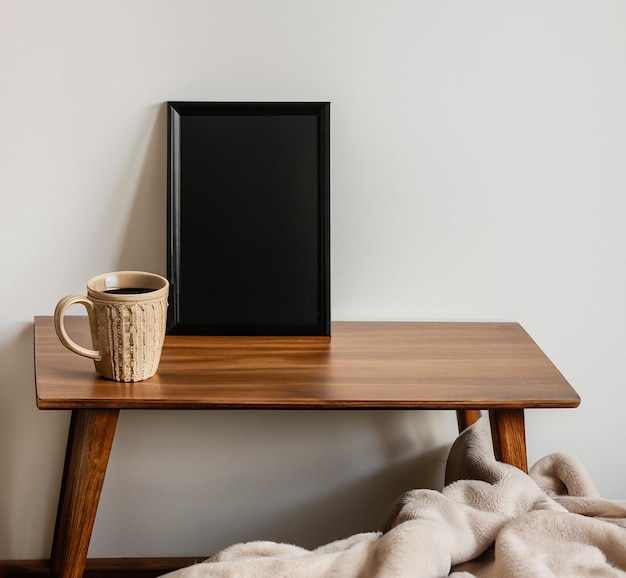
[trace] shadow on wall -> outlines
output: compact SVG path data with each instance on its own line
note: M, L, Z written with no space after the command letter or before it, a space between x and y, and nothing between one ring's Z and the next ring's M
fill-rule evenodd
M254 540L284 541L309 548L357 533L381 529L389 509L402 492L416 488L442 489L447 451L456 431L454 412L353 410L337 411L294 410L162 411L121 413L90 551L91 557L160 556L207 556L232 543ZM115 530L121 527L134 538L131 544ZM141 456L141 467L137 467L137 456Z
M44 556L49 552L61 478L69 418L69 412L60 411L46 412L37 409L34 382L33 357L33 332L31 323L23 323L6 342L0 345L0 451L0 551L0 559L33 557L33 548L37 548ZM35 471L42 475L32 475Z
M140 151L146 150L142 168L133 191L134 197L124 236L120 243L119 255L117 265L117 270L142 270L164 275L166 269L167 165L167 103L161 103L156 105L156 115L148 135L141 136L136 148ZM133 180L131 163L124 179L126 183Z
M262 516L241 530L244 535L233 535L231 541L270 540L292 543L311 548L358 533L381 530L394 502L403 492L417 488L442 489L449 444L439 445L445 437L441 424L446 421L440 412L389 411L364 412L360 416L347 412L342 415L331 414L325 420L329 426L329 420L346 421L349 429L371 431L370 444L348 444L340 450L371 450L373 455L344 455L345 467L372 460L377 466L364 475L346 478L343 483L330 485L327 490L300 502L293 508L282 509L279 515ZM320 419L319 414L311 413L308 417L312 426ZM280 495L276 501L269 502L270 513L280 502ZM302 484L305 480L297 481L297 477L291 481Z
M378 471L365 478L336 489L327 494L269 521L262 521L244 530L245 536L234 537L233 541L251 541L260 539L291 543L312 549L326 543L351 536L358 533L381 530L396 499L408 490L425 488L441 490L442 486L440 482L450 447L446 445L432 449L413 458Z

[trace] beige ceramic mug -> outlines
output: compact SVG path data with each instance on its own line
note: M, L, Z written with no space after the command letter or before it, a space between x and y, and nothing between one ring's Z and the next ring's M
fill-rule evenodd
M54 322L56 332L63 345L75 353L94 360L96 370L106 378L121 382L135 382L144 380L154 375L159 364L165 334L169 287L168 280L156 274L136 271L119 271L96 276L87 282L87 296L69 295L60 300L55 309ZM79 303L87 308L94 350L77 345L68 335L64 325L64 316L68 306Z

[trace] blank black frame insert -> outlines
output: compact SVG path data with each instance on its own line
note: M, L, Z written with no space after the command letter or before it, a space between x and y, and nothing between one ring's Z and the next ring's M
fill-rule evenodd
M168 314L168 334L330 336L330 102L168 102L168 228L167 275L171 284Z

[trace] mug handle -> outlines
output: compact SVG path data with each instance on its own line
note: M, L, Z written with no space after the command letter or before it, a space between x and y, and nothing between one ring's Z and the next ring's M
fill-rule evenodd
M60 300L55 308L54 317L54 324L57 335L62 344L71 351L85 357L98 361L102 360L102 354L98 351L83 347L75 343L69 336L64 325L64 315L68 307L73 304L83 304L86 308L90 318L90 323L93 314L94 306L93 302L86 297L79 295L69 295Z

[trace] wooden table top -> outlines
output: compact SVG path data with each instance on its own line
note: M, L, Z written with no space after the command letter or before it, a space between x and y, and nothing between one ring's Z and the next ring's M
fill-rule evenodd
M248 337L166 336L158 373L144 382L119 383L106 380L96 373L92 361L70 352L58 341L51 316L37 316L34 323L37 404L40 409L112 408L127 409L289 408L293 409L322 408L517 409L522 408L575 407L581 402L574 389L518 323L398 322L333 322L331 339L316 337ZM87 317L70 316L65 319L68 331L79 344L90 345Z

